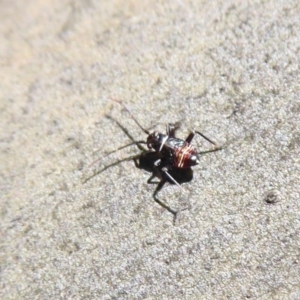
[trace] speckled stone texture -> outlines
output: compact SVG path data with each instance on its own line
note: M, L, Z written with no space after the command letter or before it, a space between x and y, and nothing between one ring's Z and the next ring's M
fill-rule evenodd
M298 1L119 1L59 1L39 0L31 1L1 0L0 5L0 247L0 299L295 299L300 299L300 161L299 157L300 135L300 5ZM183 124L177 135L185 139L190 129L198 129L226 149L201 156L201 164L194 168L193 180L182 184L184 191L168 183L157 197L180 212L174 226L172 215L151 198L156 185L147 183L151 173L136 167L131 159L100 172L106 166L141 152L135 145L105 156L105 154L135 140L143 140L147 137L119 105L111 101L110 97L122 100L143 126L164 132L166 124L179 121ZM197 135L192 143L202 152L211 146ZM89 163L98 158L98 162L89 168Z

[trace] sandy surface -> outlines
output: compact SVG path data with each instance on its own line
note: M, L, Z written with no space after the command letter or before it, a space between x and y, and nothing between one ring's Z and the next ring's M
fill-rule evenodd
M1 0L0 5L0 199L1 218L0 253L0 299L300 299L300 163L299 159L300 133L300 77L299 69L300 47L300 4L295 1L248 1L52 1L47 0L25 1ZM110 101L109 96L123 100L143 126L164 132L166 123L179 121L183 124L177 136L185 139L190 129L196 128L221 145L227 146L224 150L202 156L200 165L194 168L193 180L182 184L183 192L176 186L168 184L158 195L159 199L180 212L174 226L172 215L151 198L156 185L146 183L150 173L127 161L101 172L102 167L140 152L135 145L104 157L106 153L135 140L147 139L145 135L119 105ZM197 136L192 143L200 150L209 149L211 145ZM95 158L102 158L97 164L87 167Z

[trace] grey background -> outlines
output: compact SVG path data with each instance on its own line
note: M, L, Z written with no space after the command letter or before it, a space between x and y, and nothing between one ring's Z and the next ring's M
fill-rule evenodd
M1 0L0 5L0 184L1 198L0 299L300 299L300 281L299 144L300 81L299 74L300 36L300 5L298 1L85 1L15 1ZM180 212L175 226L170 214L152 200L155 185L147 184L150 173L136 168L130 160L97 174L106 165L139 152L135 145L105 157L105 153L128 143L130 139L115 121L120 122L136 140L145 139L145 135L118 105L109 101L110 96L122 100L145 127L164 131L168 122L183 122L178 136L185 139L190 129L196 128L221 145L226 145L225 150L201 156L201 164L194 169L194 180L182 185L184 192L174 185L166 185L158 197L175 209L189 208ZM208 149L210 145L198 137L192 142L200 150ZM86 167L96 158L103 158L91 168ZM82 183L95 173L89 181Z

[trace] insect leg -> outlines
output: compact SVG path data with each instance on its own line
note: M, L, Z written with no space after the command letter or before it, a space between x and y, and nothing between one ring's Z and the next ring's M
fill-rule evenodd
M107 156L120 150L130 146L133 145L147 144L146 143L146 142L142 140L140 141L134 141L130 143L120 147L116 149L105 154L105 156Z
M157 194L162 188L166 182L168 180L164 179L161 179L161 180L157 186L153 194L153 197L155 201L156 202L162 207L168 211L173 214L174 218L173 221L175 224L176 217L178 212L172 209L166 204L161 201L157 198Z
M84 183L88 182L88 181L98 175L106 170L119 164L123 162L133 160L137 160L140 156L140 154L136 155L130 156L129 157L122 159L110 164L103 167L103 168L96 172L92 175L85 179L83 182Z
M193 139L195 135L195 133L193 130L188 136L185 141L189 143L191 143L191 142Z
M167 181L166 178L162 178L158 185L157 186L153 194L153 197L155 201L156 202L161 206L171 213L173 214L173 223L175 226L177 216L179 212L187 209L188 207L181 209L178 211L176 211L170 208L168 205L161 201L157 198L157 194L162 188ZM167 168L162 168L162 170L164 172L168 174L169 178L173 180L175 184L176 184L181 188L179 185L169 173L165 170L163 170Z
M168 171L168 169L169 168L165 167L161 169L162 171L163 172L167 175L170 180L175 184L182 190L183 190L183 189L176 180L172 177Z
M209 153L218 151L223 149L225 148L221 146L217 146L219 147L216 147L212 149L205 151L199 151L198 154L201 155Z
M112 151L106 153L104 156L99 158L95 160L91 163L88 166L88 168L95 164L96 163L100 161L105 157L120 150L130 146L132 145L136 145L139 146L141 144L146 144L146 142L144 141L134 141L128 144L118 148ZM93 152L95 153L99 151L98 149L97 151Z
M111 98L111 100L116 102L120 104L129 114L134 121L142 131L148 135L151 133L147 130L143 128L143 127L137 120L133 115L131 112L125 105L122 101Z
M167 135L170 137L175 137L176 130L177 131L180 127L180 123L178 122L174 124L167 124L166 129Z
M222 147L218 145L206 136L200 132L198 131L192 131L188 136L186 139L186 142L191 143L191 142L193 139L195 135L195 133L199 134L202 137L209 142L215 146L215 148L211 150L207 151L205 151L205 153L220 150L222 149Z
M161 172L164 172L165 176L166 174L168 178L182 190L183 190L183 189L177 181L172 177L168 171L168 167L164 167L160 168L159 167L161 163L161 159L159 159L154 162L155 169L159 172L157 173L161 174ZM163 179L163 175L161 178Z
M218 145L207 137L205 135L198 131L195 131L195 133L199 134L201 136L209 142L217 147L220 147Z
M118 121L112 117L108 115L106 115L106 119L107 118L115 122L121 129L129 139L133 142L135 142L134 138L133 137L125 127ZM137 146L141 151L145 151L146 149L140 145L143 143L138 141L137 142L136 144Z

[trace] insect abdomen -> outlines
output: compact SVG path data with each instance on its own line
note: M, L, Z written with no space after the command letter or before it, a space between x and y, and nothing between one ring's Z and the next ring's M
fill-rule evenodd
M188 144L178 148L175 150L174 161L174 167L179 168L188 168L197 164L198 162L198 158L196 150L194 147Z

